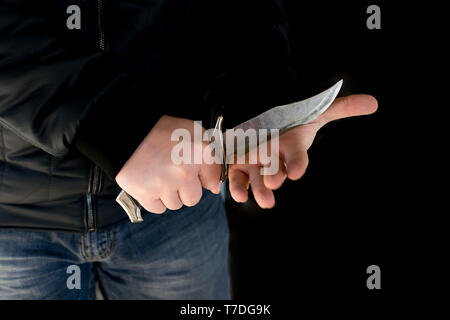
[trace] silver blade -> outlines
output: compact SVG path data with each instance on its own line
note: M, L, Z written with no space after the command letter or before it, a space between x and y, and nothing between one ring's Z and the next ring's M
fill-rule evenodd
M234 131L238 129L245 131L249 129L266 129L270 132L271 129L279 129L281 134L287 130L297 126L309 123L325 112L335 99L339 92L343 83L342 79L334 85L321 93L302 101L275 107L249 120L238 125L230 130ZM235 154L238 146L232 150L226 150L227 159ZM256 146L249 145L244 149L247 150L251 149Z

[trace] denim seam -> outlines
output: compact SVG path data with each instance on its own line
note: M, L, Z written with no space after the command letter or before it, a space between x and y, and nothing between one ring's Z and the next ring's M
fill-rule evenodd
M86 249L86 245L85 236L88 234L86 233L85 233L81 235L81 250L84 257L87 262L91 261L92 257L89 255Z

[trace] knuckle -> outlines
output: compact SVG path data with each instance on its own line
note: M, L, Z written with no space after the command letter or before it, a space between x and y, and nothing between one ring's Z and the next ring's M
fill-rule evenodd
M119 186L123 189L125 186L125 182L124 180L122 171L120 172L119 173L115 178L116 181Z
M129 187L133 185L132 181L129 174L123 170L122 170L116 175L115 180L120 187L124 190L129 189Z
M155 214L163 214L166 210L166 208L161 207L159 208L155 208L148 210L146 211L148 211Z
M166 205L168 209L173 210L178 210L182 208L183 204L181 203L176 203L172 204Z
M193 207L198 204L198 202L192 201L188 202L183 204L187 207Z
M200 202L201 198L201 192L200 192L194 196L190 199L190 206L194 206L198 204Z
M180 196L181 201L182 199L183 204L189 207L196 206L194 205L198 204L201 199L202 195L202 187L199 185L195 187L193 187L187 192L182 193L183 197Z
M152 201L144 200L142 201L140 201L140 203L144 208L146 210L149 212L157 214L162 214L165 210L166 209L162 206L159 206L155 205Z
M191 197L192 198L188 198L183 201L183 204L187 206L187 207L191 207L195 205L196 204L195 199Z

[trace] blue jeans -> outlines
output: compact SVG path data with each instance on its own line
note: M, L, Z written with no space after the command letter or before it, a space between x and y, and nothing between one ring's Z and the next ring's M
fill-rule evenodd
M105 299L229 299L228 250L229 231L222 199L206 190L199 204L194 207L184 207L176 211L167 211L162 215L146 214L142 223L133 224L127 221L100 232L91 232L84 234L47 231L33 231L13 229L0 229L0 299L95 299L96 284L98 284Z

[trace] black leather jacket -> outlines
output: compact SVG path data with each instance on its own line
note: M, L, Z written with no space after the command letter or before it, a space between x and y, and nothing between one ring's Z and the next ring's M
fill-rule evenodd
M15 227L84 232L100 229L127 218L119 207L110 213L88 218L86 212L102 201L113 201L120 189L113 180L116 173L160 116L166 114L200 120L210 119L218 109L227 115L229 127L275 104L286 102L293 97L286 93L296 75L289 68L288 57L289 52L285 17L278 0L209 0L199 1L131 0L127 1L99 0L0 0L0 227Z

